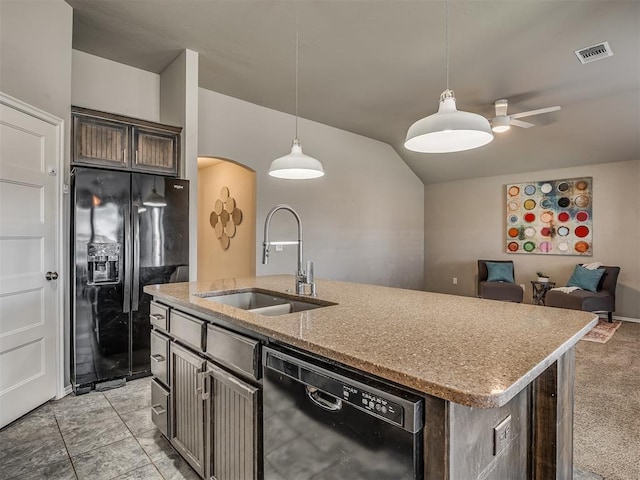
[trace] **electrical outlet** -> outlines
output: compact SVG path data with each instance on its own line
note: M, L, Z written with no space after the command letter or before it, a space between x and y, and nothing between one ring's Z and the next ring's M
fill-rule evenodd
M283 250L283 245L275 245L275 251L278 252L282 252Z
M511 415L509 415L493 429L494 443L494 447L493 452L494 456L501 454L507 447L511 441L513 435L512 431L511 422Z
M458 280L457 277L453 277L452 281L453 285L457 285L458 284Z

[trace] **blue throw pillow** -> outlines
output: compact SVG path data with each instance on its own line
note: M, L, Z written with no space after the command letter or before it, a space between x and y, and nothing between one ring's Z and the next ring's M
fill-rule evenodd
M514 283L513 267L514 266L510 263L486 262L486 266L488 271L488 276L487 281L500 281L505 282Z
M605 269L600 269L590 270L580 265L576 265L574 271L567 284L567 286L575 286L587 291L596 292L599 282L605 271Z

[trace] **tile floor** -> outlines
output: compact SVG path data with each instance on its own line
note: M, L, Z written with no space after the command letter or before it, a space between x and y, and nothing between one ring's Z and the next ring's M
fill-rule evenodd
M133 480L138 479L161 480L195 480L200 478L155 428L150 419L150 377L127 383L124 387L104 392L94 392L79 396L70 395L59 401L49 402L0 431L0 480L33 480L46 479L69 480L81 479L104 480ZM601 480L601 476L576 469L573 480Z
M150 377L130 382L120 388L103 392L94 392L79 396L70 395L58 401L49 402L0 431L0 480L72 479L108 480L112 479L193 480L200 478L175 451L164 437L155 429L150 416Z

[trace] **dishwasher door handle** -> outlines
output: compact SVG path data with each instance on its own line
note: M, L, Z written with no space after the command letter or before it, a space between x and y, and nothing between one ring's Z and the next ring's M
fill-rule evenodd
M317 388L306 385L305 389L307 397L316 405L325 410L335 412L342 410L342 399L331 396L334 400L327 398L329 395L317 389Z

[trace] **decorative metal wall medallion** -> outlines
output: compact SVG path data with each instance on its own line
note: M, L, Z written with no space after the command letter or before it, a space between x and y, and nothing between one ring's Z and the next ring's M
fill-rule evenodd
M214 230L216 236L219 240L223 250L227 250L230 245L230 239L234 237L236 233L237 226L241 224L243 218L243 214L241 210L237 208L235 199L230 196L229 187L223 186L220 193L220 198L215 201L213 210L210 216L210 223Z

